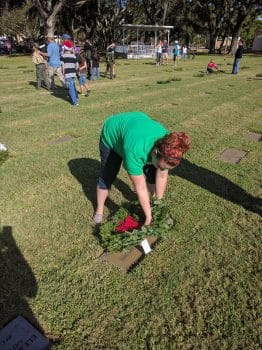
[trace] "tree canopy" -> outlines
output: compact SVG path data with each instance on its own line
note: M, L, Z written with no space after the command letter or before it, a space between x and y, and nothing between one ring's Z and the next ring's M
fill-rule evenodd
M234 54L238 38L243 34L243 38L249 41L258 33L261 26L261 20L256 20L262 13L262 5L261 0L26 0L22 1L8 0L0 0L0 35L21 36L35 40L40 36L51 36L65 32L80 40L90 37L100 45L104 47L112 40L121 40L122 34L122 24L126 23L160 25L174 25L173 37L187 43L195 41L196 35L209 36L209 48L211 53L215 51L215 42L217 37L224 39L228 36L232 37L230 52Z

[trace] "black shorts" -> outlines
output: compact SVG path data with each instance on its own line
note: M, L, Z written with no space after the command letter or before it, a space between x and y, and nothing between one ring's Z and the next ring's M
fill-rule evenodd
M146 182L150 184L155 184L156 180L155 182L156 176L156 170L157 170L155 166L151 164L148 164L143 167L143 172L146 178Z

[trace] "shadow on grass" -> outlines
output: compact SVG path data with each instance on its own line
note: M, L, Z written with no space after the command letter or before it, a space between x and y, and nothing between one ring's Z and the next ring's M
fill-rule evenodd
M101 78L110 79L110 74L105 72L100 72L100 76Z
M36 81L29 81L28 83L29 85L34 87L36 89L37 86ZM42 88L46 90L49 91L46 86L42 83L41 85L41 89Z
M28 304L27 299L35 297L37 293L37 282L32 270L25 259L17 246L12 233L12 226L3 226L2 230L0 230L0 248L1 246L0 255L0 328L13 319L20 315L24 317L37 328L42 331L38 322Z
M262 200L249 194L243 189L226 178L218 174L207 169L192 163L190 161L183 159L179 167L173 170L170 174L177 176L189 181L194 184L199 186L208 191L216 195L234 203L240 206L249 211L262 215L261 204L262 206Z
M100 170L100 162L94 159L86 158L80 158L78 159L73 159L68 162L68 166L72 174L78 181L82 186L84 192L87 198L92 204L95 211L96 207L96 192L97 180L99 176ZM123 195L128 201L133 201L137 199L136 196L129 186L121 180L117 178L114 183L114 185ZM112 200L108 197L106 201L106 205L110 212L114 212L119 209L118 205Z
M68 90L63 87L59 86L56 86L56 88L51 90L50 93L51 91L51 96L53 96L57 98L59 98L69 103L70 104L72 104L70 99Z
M262 80L262 77L251 77L247 78L247 81L254 80Z
M144 65L151 65L156 66L156 62L143 62Z

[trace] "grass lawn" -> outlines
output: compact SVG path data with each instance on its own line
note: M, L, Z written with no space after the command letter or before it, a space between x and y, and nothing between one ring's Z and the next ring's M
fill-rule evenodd
M76 108L69 104L60 88L54 95L45 90L34 90L35 70L30 57L0 57L1 104L0 123L0 142L8 147L8 158L0 167L1 184L0 281L0 327L20 314L39 327L54 343L53 349L78 350L197 349L260 349L261 343L261 224L258 207L261 196L261 143L245 138L247 131L262 133L262 61L261 57L249 55L242 58L240 74L231 76L233 57L216 57L216 61L225 72L219 75L204 75L198 72L205 69L210 57L200 56L179 65L175 71L172 63L157 68L151 60L117 60L116 80L102 79L91 84L92 91L89 97L80 97L80 105ZM162 123L171 131L186 131L192 138L192 147L183 163L170 175L166 197L170 212L176 219L176 224L157 247L127 276L115 268L98 260L102 250L93 234L92 218L95 201L95 189L99 166L98 142L102 123L107 116L120 112L140 109ZM107 205L107 214L134 198L127 175L122 169ZM216 159L226 148L238 148L248 153L239 164L226 163ZM51 142L63 136L72 136L72 140L57 144Z

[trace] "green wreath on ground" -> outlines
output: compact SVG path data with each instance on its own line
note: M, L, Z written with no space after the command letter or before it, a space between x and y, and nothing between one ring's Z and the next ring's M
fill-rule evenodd
M151 226L143 226L139 229L135 229L132 231L127 231L123 233L116 232L116 227L118 226L119 222L123 221L126 217L130 215L137 220L139 220L138 215L131 212L124 208L120 208L109 220L100 226L100 230L98 234L98 238L102 247L108 252L115 252L128 251L133 247L141 244L142 240L150 236L154 236L161 240L162 236L174 226L174 221L168 211L167 205L164 203L159 201L155 201L152 210L153 220Z

